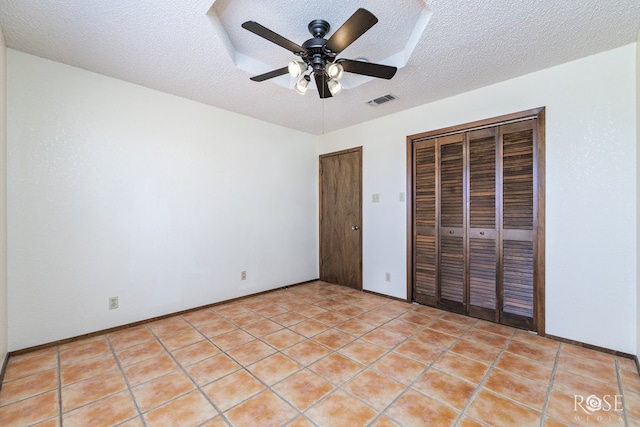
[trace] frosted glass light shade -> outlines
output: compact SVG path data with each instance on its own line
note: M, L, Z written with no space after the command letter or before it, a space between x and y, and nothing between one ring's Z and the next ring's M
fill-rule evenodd
M307 80L303 77L304 78L299 79L294 86L295 91L300 94L303 95L305 94L308 88L309 81Z
M336 96L338 94L342 91L343 87L339 81L332 79L330 79L327 83L330 93L331 91L332 96Z
M302 75L307 68L307 66L304 62L296 61L291 61L288 65L288 71L291 76L295 78L296 78Z
M342 77L344 70L343 66L341 64L337 63L331 63L327 64L326 69L328 75L331 79L338 80Z

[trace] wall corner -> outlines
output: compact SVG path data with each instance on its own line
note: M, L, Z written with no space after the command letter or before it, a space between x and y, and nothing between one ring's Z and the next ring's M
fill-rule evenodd
M640 217L638 214L640 211L640 30L636 42L636 61L635 65L636 85L636 174L636 320L636 353L637 359L640 359Z
M8 351L8 300L7 257L7 71L7 50L2 28L0 25L0 368L5 359Z

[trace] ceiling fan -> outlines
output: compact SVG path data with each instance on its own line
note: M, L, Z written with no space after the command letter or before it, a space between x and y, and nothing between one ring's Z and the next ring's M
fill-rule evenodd
M260 82L289 73L296 78L300 77L293 88L300 94L304 94L313 75L321 98L328 98L338 94L343 89L339 80L344 72L348 72L377 78L390 79L395 75L398 68L359 60L336 58L340 53L379 21L371 12L361 7L328 39L324 38L331 28L327 21L320 19L313 20L308 25L308 30L314 37L304 42L301 46L289 40L254 21L243 22L242 27L253 33L286 49L300 57L301 61L291 61L288 66L259 75L251 77L252 81Z

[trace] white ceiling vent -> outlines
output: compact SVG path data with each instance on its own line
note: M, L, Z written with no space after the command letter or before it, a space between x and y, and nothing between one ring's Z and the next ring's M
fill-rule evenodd
M390 94L389 94L382 96L367 102L368 105L373 106L377 106L384 103L397 99L394 95Z

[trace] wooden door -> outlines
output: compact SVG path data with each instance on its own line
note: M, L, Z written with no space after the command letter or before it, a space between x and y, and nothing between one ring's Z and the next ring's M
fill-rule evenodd
M408 296L414 301L488 320L535 331L544 336L544 109L537 109L493 119L408 137L409 186L411 201L408 214L409 236L408 248L409 271Z
M464 168L464 134L458 134L439 138L436 143L439 147L439 242L439 274L438 299L439 305L452 311L463 313L466 299L465 272L466 267L464 250L465 232L465 208L464 195L465 191Z
M354 149L322 155L320 159L320 280L350 287L362 291L362 147Z
M416 142L412 147L412 156L414 163L412 180L415 184L412 189L412 193L415 207L413 211L414 215L413 236L414 257L412 263L414 274L414 285L413 300L420 303L430 305L437 305L438 272L437 261L439 254L437 242L438 238L437 200L436 165L436 139L432 139Z
M534 243L534 128L535 120L500 126L500 144L502 164L502 204L501 233L502 237L500 282L501 298L501 315L502 323L527 329L533 329L534 311Z
M498 237L497 227L498 207L496 192L497 154L497 131L494 127L485 129L473 131L467 134L469 155L468 166L468 224L469 290L468 311L469 315L491 321L499 321L499 313L496 309L498 304L497 273L498 251L497 241Z

